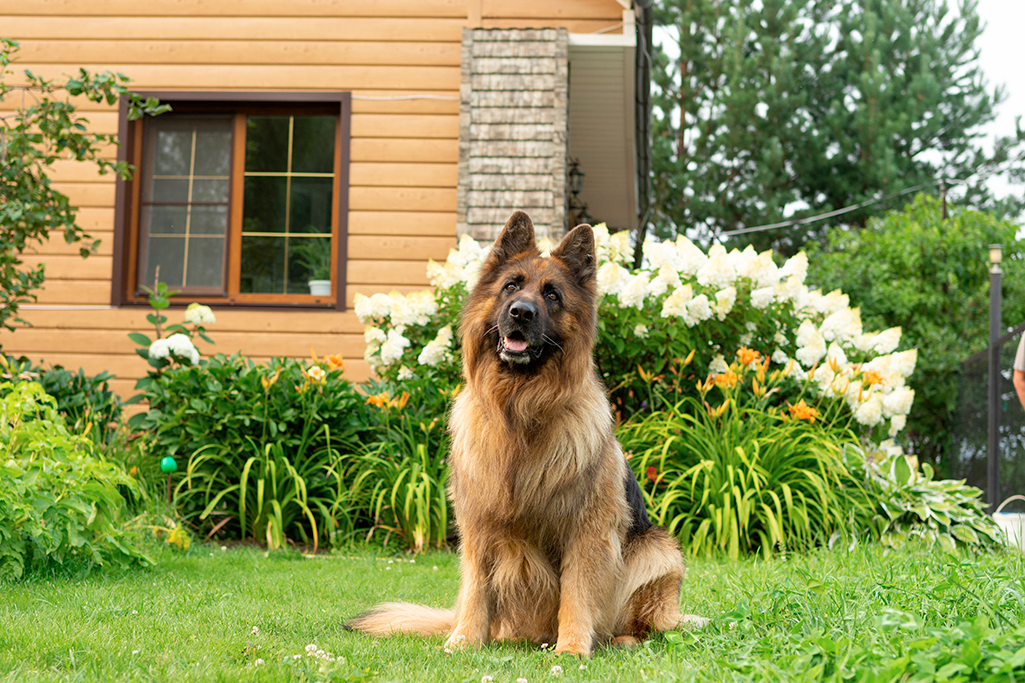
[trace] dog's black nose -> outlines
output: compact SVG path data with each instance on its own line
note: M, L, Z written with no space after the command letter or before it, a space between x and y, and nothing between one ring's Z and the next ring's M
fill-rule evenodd
M535 306L529 302L520 300L515 302L510 306L509 313L512 318L521 322L529 322L535 317L537 310Z

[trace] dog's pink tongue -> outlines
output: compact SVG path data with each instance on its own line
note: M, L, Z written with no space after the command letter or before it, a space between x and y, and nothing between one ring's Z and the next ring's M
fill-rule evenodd
M526 350L529 344L524 340L520 340L512 339L507 337L505 340L505 344L508 349L513 352L522 352Z

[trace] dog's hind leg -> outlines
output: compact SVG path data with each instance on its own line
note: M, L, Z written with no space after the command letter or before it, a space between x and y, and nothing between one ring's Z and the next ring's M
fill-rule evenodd
M614 633L615 637L626 636L642 638L651 632L660 632L679 628L688 618L681 618L679 607L681 587L686 571L677 542L659 527L652 527L627 540L624 549L624 573L617 592L617 604L621 605Z

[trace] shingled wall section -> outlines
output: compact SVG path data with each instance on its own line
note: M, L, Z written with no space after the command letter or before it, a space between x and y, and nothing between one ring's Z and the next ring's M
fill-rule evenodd
M494 240L512 212L521 208L532 217L538 237L560 238L565 231L568 80L568 37L566 29L463 29L458 184L457 231L483 241Z

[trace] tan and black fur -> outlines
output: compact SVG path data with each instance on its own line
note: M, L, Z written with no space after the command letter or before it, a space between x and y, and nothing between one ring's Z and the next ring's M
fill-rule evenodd
M573 229L547 259L540 255L529 216L519 211L510 218L483 267L481 276L464 307L461 326L465 387L456 400L451 417L450 492L462 545L460 590L455 610L439 610L400 603L386 603L350 621L349 627L379 636L392 632L449 633L448 648L514 638L555 643L555 651L587 656L598 643L631 643L653 631L662 631L680 626L679 597L685 569L676 541L648 520L637 483L614 436L611 410L592 362L596 331L596 270L594 236L588 224Z

